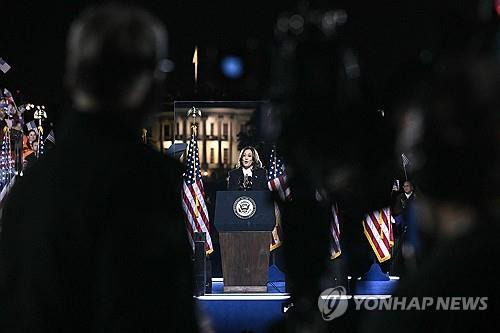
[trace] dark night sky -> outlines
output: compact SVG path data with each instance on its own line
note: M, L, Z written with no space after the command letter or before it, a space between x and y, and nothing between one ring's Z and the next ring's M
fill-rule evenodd
M200 92L204 91L205 84L211 87L207 92L219 98L240 98L258 97L257 86L253 90L252 95L237 90L242 82L231 82L232 91L224 91L223 85L230 82L222 82L221 89L217 88L219 79L218 68L208 68L204 56L210 50L219 50L218 59L225 53L243 56L249 39L258 43L259 52L255 57L264 56L260 48L264 46L264 41L270 41L272 37L272 28L275 16L279 9L289 7L277 1L262 8L225 1L186 1L139 2L140 4L153 12L166 24L170 37L170 57L174 60L176 67L169 79L169 99L184 99L193 97L193 67L191 63L195 44L200 46L199 82ZM2 20L0 54L13 68L6 74L0 73L0 87L7 87L19 101L28 100L33 103L50 105L54 108L60 109L65 96L63 84L65 41L69 25L82 9L97 1L72 1L58 8L43 1L43 5L30 1L19 1L9 4L9 15L3 15ZM213 62L210 67L218 67ZM259 75L263 71L258 67ZM209 72L213 77L208 79Z
M168 90L169 100L203 99L230 100L259 99L265 96L273 36L273 26L279 12L296 8L296 1L269 1L260 6L255 3L232 1L184 1L139 2L144 6L154 12L167 26L170 36L170 56L177 66L169 78ZM5 75L0 72L0 87L6 87L12 91L19 102L29 101L36 104L45 104L49 106L49 114L59 115L65 100L63 85L65 39L70 23L85 6L96 1L70 1L65 5L57 6L45 1L41 4L25 1L10 2L2 18L0 54L13 68ZM431 5L432 1L383 1L371 2L361 1L330 1L331 5L310 5L321 8L346 8L349 18L345 33L346 37L359 53L362 66L375 95L383 95L388 78L402 65L417 59L423 50L436 51L440 42L440 37L445 29L436 24L438 15ZM235 81L223 78L218 67L218 62L224 54L235 54L242 57L246 66L243 78ZM193 67L191 63L195 44L199 46L200 57L199 78L199 94L195 96L193 90Z

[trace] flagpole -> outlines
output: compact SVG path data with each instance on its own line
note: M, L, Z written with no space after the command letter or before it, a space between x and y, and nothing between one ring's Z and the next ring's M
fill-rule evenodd
M38 137L38 145L37 152L35 152L36 159L37 158L39 158L40 153L41 149L41 145L43 144L42 140L43 138L43 134L42 119L46 119L47 117L46 111L44 106L36 105L37 110L35 111L34 118L36 120L38 120L38 132L39 130Z
M191 115L193 118L193 123L191 126L191 128L196 137L197 135L197 127L196 118L197 116L201 117L201 111L195 107L193 105L188 111L187 115L188 119ZM197 163L196 162L193 158L193 163ZM196 55L196 51L195 49L195 53ZM196 77L196 74L195 75Z
M197 95L198 91L198 48L199 47L195 46L192 63L194 64L194 92L195 96Z
M405 180L408 180L406 168L406 166L409 162L409 160L405 155L403 152L401 155L403 168L404 170L405 176Z

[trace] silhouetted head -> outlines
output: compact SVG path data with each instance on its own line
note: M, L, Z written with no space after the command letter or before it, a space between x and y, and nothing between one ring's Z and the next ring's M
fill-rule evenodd
M413 192L413 186L411 182L409 181L405 181L403 185L403 189L406 194L411 194L409 193Z
M159 104L159 87L167 69L167 31L157 18L142 9L134 7L115 4L88 8L74 21L69 32L67 46L66 80L74 105L78 111L121 111L143 109L151 110L155 103Z
M348 24L347 13L341 9L321 12L321 15L285 14L277 20L276 31L282 31L278 35L270 94L275 109L281 110L282 130L279 140L279 147L287 163L287 171L291 181L306 182L315 189L324 188L343 210L350 210L360 221L364 212L389 205L393 174L392 165L394 139L390 124L383 114L367 97L364 68L360 62L358 53L342 35L343 24ZM291 27L298 19L301 23L301 28L297 30L287 28L281 23L288 22Z

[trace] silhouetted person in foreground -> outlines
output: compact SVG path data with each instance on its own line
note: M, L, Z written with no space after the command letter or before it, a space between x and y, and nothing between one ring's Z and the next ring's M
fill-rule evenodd
M420 189L419 198L416 203L419 226L424 236L432 241L433 247L427 250L420 267L401 282L394 296L417 297L422 302L422 297L433 297L434 304L425 311L379 311L374 313L371 321L366 322L363 332L384 332L388 330L411 332L435 332L498 331L498 299L500 292L498 285L498 272L499 203L500 117L500 66L496 60L483 57L463 57L455 55L453 60L436 64L435 75L429 90L430 94L426 108L420 113L423 125L408 148L415 152L417 169L416 174ZM459 310L436 310L437 297L451 297L460 299L456 303ZM478 305L477 310L468 310L465 302Z
M319 332L330 331L328 322L324 321L318 309L318 298L324 289L340 284L347 288L348 275L353 276L353 280L367 272L373 261L373 253L364 234L361 222L365 213L389 206L392 177L393 134L383 116L367 99L363 81L364 70L361 66L355 51L349 47L339 32L344 21L337 18L346 16L345 10L320 12L332 24L319 26L302 12L305 22L302 31L282 30L277 23L276 30L278 47L274 67L274 81L271 85L271 97L275 109L281 111L282 129L277 141L287 165L287 173L293 198L290 203L284 203L282 213L287 284L294 305L285 316L286 320L272 328L273 332ZM330 260L332 204L339 205L341 254L337 259L339 275L329 270ZM293 20L291 13L283 13L278 21ZM318 202L316 192L321 191L324 199ZM356 319L350 318L341 323L349 325Z
M167 32L156 18L140 9L115 5L88 9L72 24L68 40L66 78L74 108L62 125L57 146L30 168L13 189L4 210L1 240L1 259L0 332L171 332L176 331L191 332L197 330L193 307L190 251L180 205L181 166L142 144L140 138L142 119L159 105L161 85L164 75L159 66L166 55ZM23 208L25 202L31 202L30 210Z

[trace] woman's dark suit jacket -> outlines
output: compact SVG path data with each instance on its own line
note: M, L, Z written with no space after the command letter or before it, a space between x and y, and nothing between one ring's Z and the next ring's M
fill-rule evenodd
M256 168L252 170L252 186L251 190L264 190L268 189L267 182L266 170L263 168ZM236 191L242 189L241 186L244 177L242 169L241 167L236 169L229 171L228 190Z

